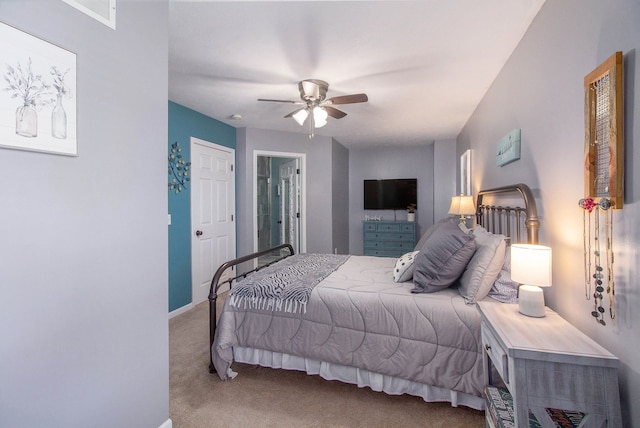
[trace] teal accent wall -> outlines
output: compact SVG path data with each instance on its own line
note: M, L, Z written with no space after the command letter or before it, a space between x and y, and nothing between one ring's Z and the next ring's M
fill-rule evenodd
M191 183L188 183L186 189L177 194L173 190L168 190L168 212L171 216L171 223L168 234L169 298L169 311L173 311L191 303L192 299L191 250L190 201ZM202 114L169 100L168 111L168 134L167 157L172 143L178 142L182 150L182 155L187 162L191 161L190 154L190 138L194 137L223 146L236 149L236 129L219 121ZM167 175L167 188L171 177Z

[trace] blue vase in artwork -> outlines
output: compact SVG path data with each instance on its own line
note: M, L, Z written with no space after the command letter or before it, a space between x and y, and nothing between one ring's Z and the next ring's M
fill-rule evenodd
M67 118L65 110L62 104L62 95L58 93L56 103L52 111L52 116L51 131L54 138L62 139L66 139L67 135Z

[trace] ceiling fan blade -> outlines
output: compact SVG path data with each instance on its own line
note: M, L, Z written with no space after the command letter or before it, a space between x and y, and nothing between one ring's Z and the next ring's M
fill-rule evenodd
M288 118L293 117L293 115L302 110L304 110L304 108L301 108L297 109L293 111L285 116L284 117L284 118Z
M304 103L300 101L286 100L269 99L265 99L259 98L258 101L275 102L285 103L298 104L304 104Z
M346 104L366 102L368 101L368 96L363 93L359 94L355 94L334 97L325 101L328 104L333 104L337 105L342 104Z
M324 108L329 116L330 116L336 119L340 119L346 116L348 114L344 112L335 108L328 106L324 106Z

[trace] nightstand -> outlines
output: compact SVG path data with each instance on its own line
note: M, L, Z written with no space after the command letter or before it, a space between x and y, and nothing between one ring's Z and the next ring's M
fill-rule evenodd
M544 318L527 317L518 312L518 305L493 302L478 302L482 320L481 329L486 386L494 384L493 370L501 377L513 400L514 420L516 427L529 427L529 409L543 427L556 427L546 409L561 409L586 413L582 427L622 427L617 371L620 362L617 358L547 307Z

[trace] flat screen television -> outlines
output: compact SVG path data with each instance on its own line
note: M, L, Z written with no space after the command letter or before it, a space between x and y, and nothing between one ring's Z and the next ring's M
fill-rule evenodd
M393 179L371 180L364 180L364 210L387 210L406 209L409 204L417 204L417 179Z

